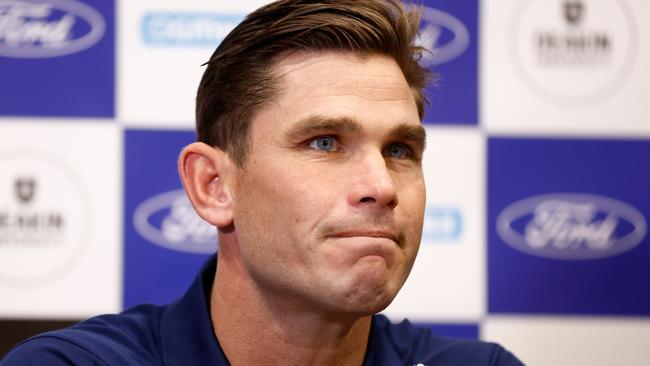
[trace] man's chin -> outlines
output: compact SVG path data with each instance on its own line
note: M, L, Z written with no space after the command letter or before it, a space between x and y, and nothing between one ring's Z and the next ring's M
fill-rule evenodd
M369 315L377 313L385 309L392 302L398 292L390 286L388 281L384 281L380 283L372 283L375 281L367 281L351 286L343 297L342 301L339 302L344 312L353 313L361 315Z
M402 273L390 267L383 256L365 256L364 258L358 259L352 264L331 267L331 271L322 279L327 281L321 284L329 290L321 292L319 296L320 300L330 311L361 315L367 315L374 314L383 310L393 301L403 282Z
M382 311L391 303L395 296L386 295L386 296L372 298L370 299L364 299L363 297L359 297L355 302L347 304L347 308L345 310L346 313L353 314L360 317L361 316L373 315Z

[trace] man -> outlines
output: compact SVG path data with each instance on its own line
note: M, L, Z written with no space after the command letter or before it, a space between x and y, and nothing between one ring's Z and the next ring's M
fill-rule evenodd
M31 338L9 354L5 364L67 364L320 365L521 365L513 356L498 345L437 337L406 322L394 326L378 313L391 302L403 284L413 264L420 243L425 197L421 160L426 138L421 123L428 72L416 63L420 49L413 45L419 22L397 1L326 0L322 1L293 0L270 4L249 15L221 44L208 63L197 97L197 133L199 141L184 148L179 158L179 172L189 198L199 215L218 228L220 249L184 297L168 306L140 306L118 315L93 318L71 328Z

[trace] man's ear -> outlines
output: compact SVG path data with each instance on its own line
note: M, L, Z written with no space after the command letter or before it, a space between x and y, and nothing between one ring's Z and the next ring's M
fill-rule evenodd
M186 192L192 205L198 214L206 221L220 228L233 224L233 200L231 188L232 176L234 172L234 164L225 152L201 142L196 142L186 146L180 154L178 165L179 174Z

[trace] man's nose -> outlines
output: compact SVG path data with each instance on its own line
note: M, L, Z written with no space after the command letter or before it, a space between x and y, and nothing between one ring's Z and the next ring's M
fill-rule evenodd
M379 151L363 153L350 168L351 180L352 183L348 198L350 205L361 207L375 207L379 208L387 206L392 209L396 207L398 203L397 191L395 183L384 156Z

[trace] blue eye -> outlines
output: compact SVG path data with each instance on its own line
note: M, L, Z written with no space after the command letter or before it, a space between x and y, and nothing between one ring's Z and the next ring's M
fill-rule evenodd
M404 159L409 157L409 152L408 147L402 144L394 143L388 146L385 152L385 156L393 158Z
M312 148L323 151L330 152L337 150L337 142L335 138L331 136L324 136L322 137L318 137L312 140L309 145Z

